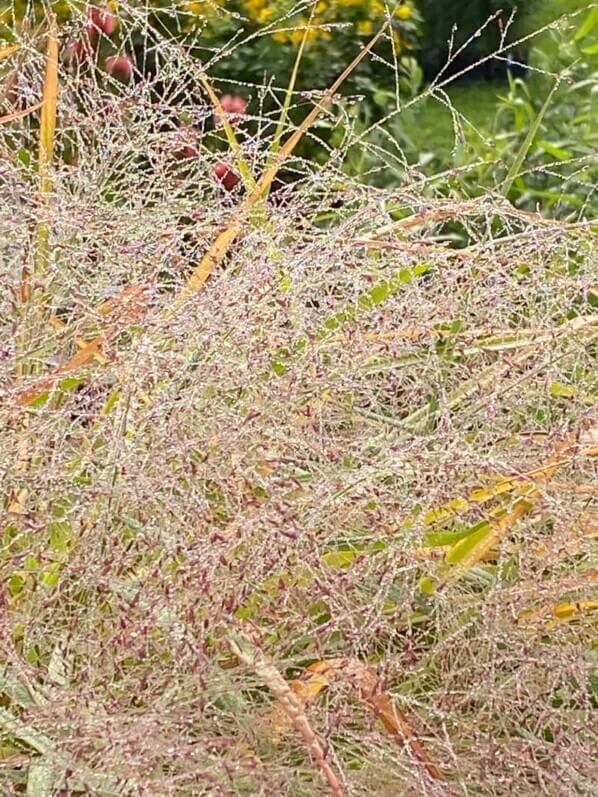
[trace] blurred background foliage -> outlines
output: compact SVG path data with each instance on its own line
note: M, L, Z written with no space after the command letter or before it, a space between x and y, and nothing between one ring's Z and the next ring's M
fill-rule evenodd
M558 82L519 175L509 188L508 197L520 207L566 217L597 213L596 186L598 178L594 155L597 141L598 54L597 50L598 10L581 0L528 0L515 9L516 0L407 0L399 5L378 0L192 0L152 0L153 25L179 39L203 63L220 91L238 93L249 101L245 130L253 136L257 130L256 118L272 109L274 88L284 90L306 29L306 44L296 88L300 91L325 89L388 18L388 10L394 8L389 34L383 36L343 88L343 98L301 147L299 155L324 164L331 146L342 149L351 136L358 141L342 152L344 173L386 187L412 179L424 179L425 190L449 196L454 191L476 195L489 188L498 191L553 86ZM138 76L158 70L142 28L135 29L135 5L112 1L107 4L116 15L128 15L126 41L119 33L102 40L103 54L128 52L135 62ZM65 29L81 27L88 3L64 0L50 4ZM0 36L6 40L31 2L19 0L1 15ZM290 118L297 122L306 111L300 102ZM32 4L40 22L44 18L44 2Z

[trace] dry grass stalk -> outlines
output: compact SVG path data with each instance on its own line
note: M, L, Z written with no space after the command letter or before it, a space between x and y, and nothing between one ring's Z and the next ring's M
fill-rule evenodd
M52 12L48 12L48 36L46 63L41 110L38 158L39 182L39 190L42 206L52 191L52 175L57 115L57 104L59 87L58 78L58 28L55 16ZM42 276L48 267L49 229L47 223L43 222L39 226L38 239L38 259L35 273Z
M10 45L0 49L0 61L4 60L8 58L12 55L20 50L20 45Z
M343 797L344 793L340 780L326 757L323 744L313 730L305 713L303 703L275 667L250 640L246 635L238 632L229 636L229 643L235 655L256 673L259 678L272 692L276 698L281 709L288 718L296 732L300 735L310 754L322 772L334 797Z
M383 34L388 26L388 20L373 38L362 49L318 102L296 130L292 133L282 146L271 165L266 168L258 180L253 190L249 192L237 211L235 219L225 230L220 233L189 278L185 287L179 294L175 307L199 290L203 285L216 266L220 264L243 229L247 215L267 194L282 165L292 154L303 137L336 95L337 91L370 51Z
M335 680L341 679L348 680L355 689L358 696L374 713L388 731L396 738L399 745L406 748L410 756L435 780L444 780L444 776L439 768L430 758L424 746L404 713L398 707L389 693L380 689L380 681L372 667L355 659L331 659L324 661L319 661L312 663L299 678L291 682L290 687L305 705L312 701ZM275 728L281 728L278 717L274 717Z
M0 124L7 123L14 121L17 119L25 117L34 112L43 106L43 100L24 109L17 111L11 113L0 117Z

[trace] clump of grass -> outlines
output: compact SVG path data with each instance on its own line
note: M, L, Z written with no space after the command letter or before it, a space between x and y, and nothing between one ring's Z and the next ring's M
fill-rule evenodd
M48 64L46 30L20 29L21 61L14 89L2 99L1 243L2 385L0 448L4 491L0 691L1 787L6 794L290 795L501 794L582 794L592 779L591 715L597 699L591 668L596 606L592 545L596 535L596 251L591 222L568 224L517 210L503 196L433 197L419 175L389 189L377 189L343 176L338 152L323 167L303 161L293 148L339 89L315 98L281 88L282 117L260 102L272 86L248 87L248 115L233 128L211 122L221 86L135 6L120 3L122 47L143 29L146 51L158 54L158 70L121 83L92 63L60 64L54 154L40 203L39 125L34 114L16 116L19 104L40 102ZM42 203L47 228L43 268L35 275L47 322L25 329L26 352L13 343L23 319L18 297L24 264L34 266ZM213 164L232 148L252 179L229 193L213 178ZM193 123L197 154L180 160L181 137ZM269 189L283 167L288 186L281 201ZM287 114L301 105L309 122L294 131ZM16 377L20 357L36 366ZM63 45L79 33L75 28L58 34Z

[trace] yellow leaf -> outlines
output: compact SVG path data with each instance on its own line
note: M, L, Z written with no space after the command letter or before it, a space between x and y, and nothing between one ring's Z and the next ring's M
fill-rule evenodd
M489 528L484 528L455 544L447 556L448 562L452 562L446 575L446 581L453 581L459 579L487 555L494 546L501 542L519 520L532 509L541 497L541 492L532 483L524 482L515 491L516 500L511 510L499 516L488 513ZM579 441L576 433L572 433L558 443L548 461L534 471L535 482L545 482L552 478L563 465L567 464L575 453L585 456L596 456L598 452L593 445L580 450L580 442L593 442L594 428L584 433Z
M9 57L20 49L20 45L12 45L0 49L0 61L1 61Z
M425 514L424 521L426 525L431 525L440 521L449 519L458 514L465 512L469 509L470 505L469 501L465 498L461 497L457 497L446 504L431 510Z
M538 626L545 630L551 630L564 623L571 622L579 619L585 614L593 612L598 610L598 600L585 600L574 602L562 602L546 608L521 613L518 618L518 623L525 625Z

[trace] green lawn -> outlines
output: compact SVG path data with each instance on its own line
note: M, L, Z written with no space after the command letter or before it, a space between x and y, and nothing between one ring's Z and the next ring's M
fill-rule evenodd
M433 153L442 161L449 162L454 143L453 117L449 109L440 101L434 98L427 98L401 116L402 127L407 137L424 153ZM462 121L466 140L470 141L478 135L483 135L491 130L500 96L506 94L508 87L506 81L480 81L466 80L447 87L447 94L454 107L469 123ZM515 31L515 39L540 28L564 14L585 9L588 4L582 0L550 0L543 2L537 1L523 5ZM554 46L550 34L546 32L533 41L533 46L549 53ZM579 15L577 24L581 23L584 15Z
M404 128L408 136L417 142L423 153L433 153L442 160L449 160L455 142L452 112L436 98L427 98L405 113L403 117ZM469 124L462 120L466 138L477 136L490 129L495 112L498 96L506 91L506 86L503 82L480 83L476 82L452 86L447 93L454 108ZM423 138L420 131L425 131Z

